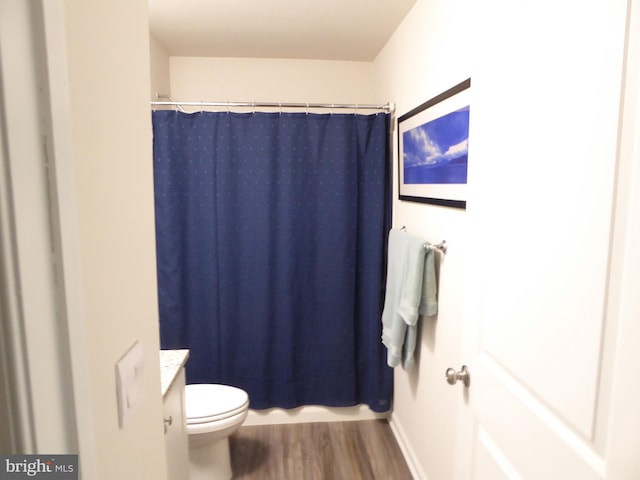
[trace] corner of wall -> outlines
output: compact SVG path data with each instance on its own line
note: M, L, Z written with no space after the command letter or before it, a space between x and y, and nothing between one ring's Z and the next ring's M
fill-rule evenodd
M150 46L149 50L150 66L150 84L151 100L156 100L158 94L170 95L171 91L170 84L170 58L165 48L158 40L153 33L149 32L149 40Z
M97 470L100 478L119 478L125 480L147 478L166 479L165 449L162 424L162 402L160 385L159 338L155 259L155 230L153 188L152 139L149 103L151 41L148 28L148 9L146 0L77 1L65 0L65 12L73 159L79 239L78 251L89 356L88 360ZM116 363L136 340L144 346L144 397L141 406L125 429L119 428L116 389ZM166 72L158 77L168 78Z

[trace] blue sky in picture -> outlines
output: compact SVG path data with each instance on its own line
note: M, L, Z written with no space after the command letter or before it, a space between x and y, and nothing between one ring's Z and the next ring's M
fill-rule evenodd
M467 184L469 115L469 106L467 106L409 130L403 133L403 152L404 184Z

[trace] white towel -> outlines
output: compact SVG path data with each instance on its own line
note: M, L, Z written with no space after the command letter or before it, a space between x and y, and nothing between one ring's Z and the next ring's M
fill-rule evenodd
M425 241L398 229L392 229L389 234L387 281L385 301L382 317L383 330L382 337L383 344L388 348L387 361L389 366L394 367L402 363L403 368L408 371L414 366L414 353L417 337L417 322L420 315L434 315L437 311L437 297L433 252L424 248Z

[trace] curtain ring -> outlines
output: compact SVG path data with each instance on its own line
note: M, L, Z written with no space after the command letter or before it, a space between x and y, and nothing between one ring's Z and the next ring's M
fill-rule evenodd
M306 102L306 113L308 116L309 112L309 102Z
M256 109L256 103L254 100L252 103L252 109L253 109L252 113L255 114L256 112L255 107Z

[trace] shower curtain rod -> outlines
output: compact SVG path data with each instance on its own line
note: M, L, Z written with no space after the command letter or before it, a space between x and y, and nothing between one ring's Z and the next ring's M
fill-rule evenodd
M237 107L257 108L255 107L284 108L301 108L308 109L313 108L336 109L367 110L382 110L390 113L394 113L396 105L390 102L386 104L344 104L300 102L296 103L288 102L242 102L220 101L178 101L171 99L167 101L156 100L150 102L152 106L174 106L179 108L184 106L197 107L202 107L206 106L215 107L224 107L228 108ZM158 98L168 98L159 95Z

